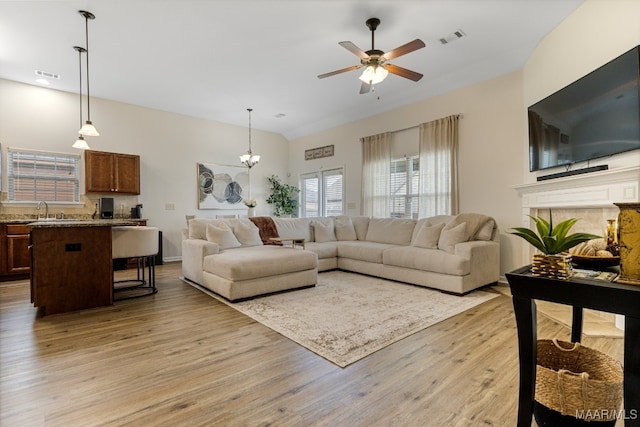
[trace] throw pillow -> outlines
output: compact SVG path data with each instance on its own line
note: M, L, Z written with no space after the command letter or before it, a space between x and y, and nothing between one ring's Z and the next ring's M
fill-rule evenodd
M438 243L438 248L450 253L454 253L454 248L456 244L461 243L467 241L469 237L467 229L467 224L463 222L450 229L443 229L440 235Z
M334 221L335 231L335 235L338 241L353 241L357 240L357 236L355 230L352 220L348 217L343 218L336 218Z
M258 227L248 220L244 220L240 219L233 229L235 236L242 246L258 246L263 245L263 243L260 236Z
M333 221L328 222L326 223L322 223L318 221L314 221L315 241L319 243L329 242L332 241L336 241L336 237L334 231L334 225Z
M208 241L215 243L222 249L227 249L240 247L241 245L235 236L232 230L225 224L216 225L212 224L207 224L206 231L206 236Z
M478 240L488 241L491 240L493 234L493 230L495 225L495 221L492 219L488 221L478 230L478 231L475 236L475 239Z
M432 226L429 222L425 222L419 231L414 242L413 241L413 246L429 249L437 249L442 229L443 229L446 223L441 223L433 225Z

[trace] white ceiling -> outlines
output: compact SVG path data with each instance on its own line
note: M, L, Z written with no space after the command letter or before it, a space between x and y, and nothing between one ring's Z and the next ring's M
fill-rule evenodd
M292 139L373 115L522 68L539 41L581 4L581 0L156 0L0 1L0 78L36 85L34 69L60 74L62 78L52 82L49 88L78 93L78 57L73 45L84 46L84 18L76 12L82 8L97 15L89 24L91 96L243 126L247 126L247 108L252 107L252 127L276 132ZM417 83L392 74L371 93L359 96L359 70L319 80L316 75L358 64L359 59L337 43L350 40L363 50L370 49L371 38L365 20L375 16L382 21L375 34L376 48L386 52L419 37L426 43L426 47L389 62L425 74ZM467 36L443 46L438 40L461 28ZM94 113L91 118L97 123L101 120Z

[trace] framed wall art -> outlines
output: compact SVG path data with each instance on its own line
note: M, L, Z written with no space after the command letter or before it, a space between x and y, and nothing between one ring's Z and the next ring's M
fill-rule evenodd
M243 198L247 196L248 185L249 183L248 171L245 167L215 164L197 163L198 203L198 209L245 209Z

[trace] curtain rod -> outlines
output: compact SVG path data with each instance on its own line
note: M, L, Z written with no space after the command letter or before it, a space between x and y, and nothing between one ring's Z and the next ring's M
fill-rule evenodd
M416 128L417 128L421 125L415 125L413 126L412 126L396 130L392 131L389 132L391 133L397 133L409 130ZM457 118L460 119L462 119L463 118L463 114L461 113L453 115Z

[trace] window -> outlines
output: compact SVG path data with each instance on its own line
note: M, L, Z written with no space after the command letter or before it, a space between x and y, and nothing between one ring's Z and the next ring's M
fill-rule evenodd
M59 153L50 153L9 148L7 161L8 177L8 201L20 201L79 202L79 162L80 158L78 155Z
M390 188L390 216L393 218L412 218L417 219L419 214L418 210L419 202L419 160L418 156L406 156L401 158L392 160L391 165Z
M301 175L301 217L337 216L343 214L344 210L344 199L343 168L322 171Z

